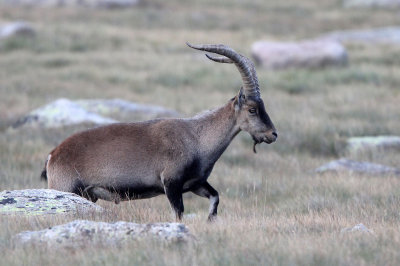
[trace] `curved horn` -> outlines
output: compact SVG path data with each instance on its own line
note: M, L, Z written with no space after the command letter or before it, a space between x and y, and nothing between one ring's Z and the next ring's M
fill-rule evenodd
M186 44L190 47L194 49L205 51L217 54L224 56L225 57L216 57L205 54L210 60L221 63L234 63L238 69L242 77L244 94L248 97L260 98L259 86L257 77L254 65L249 59L239 54L231 48L227 46L221 44L217 45L193 45L187 42Z
M219 63L234 63L234 61L226 57L220 56L222 57L213 56L206 54L206 57L211 60Z

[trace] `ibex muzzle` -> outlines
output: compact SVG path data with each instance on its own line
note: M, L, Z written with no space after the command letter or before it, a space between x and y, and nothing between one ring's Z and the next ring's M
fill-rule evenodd
M210 200L209 220L216 218L219 199L218 193L207 181L216 162L237 134L242 130L249 132L254 141L254 152L255 145L262 142L271 143L277 139L276 130L267 113L260 95L259 86L254 65L250 60L224 45L187 45L192 48L222 55L222 57L206 56L211 60L223 63L234 63L242 77L243 85L238 94L221 107L194 117L185 119L159 119L136 123L118 123L92 129L78 133L66 139L49 154L42 177L47 178L49 188L76 193L95 202L99 199L117 202L124 200L149 198L165 193L175 213L177 219L181 219L184 209L182 194L189 191Z

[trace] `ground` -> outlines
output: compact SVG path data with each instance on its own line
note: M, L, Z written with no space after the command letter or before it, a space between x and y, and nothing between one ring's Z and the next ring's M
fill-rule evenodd
M312 169L344 155L340 145L349 136L400 135L400 46L348 44L349 62L347 66L311 70L303 69L276 71L257 68L263 98L268 112L279 133L277 143L257 146L258 154L253 154L251 136L241 132L217 163L208 181L220 192L219 218L214 224L207 223L208 200L189 194L184 196L185 214L194 214L183 220L198 240L196 244L178 244L166 245L149 241L134 243L120 248L46 251L35 247L21 248L14 246L10 238L23 230L37 230L78 219L105 221L161 222L174 220L165 197L114 204L98 201L108 211L103 214L24 218L0 217L0 244L1 264L8 265L97 265L101 264L200 265L367 265L395 265L400 263L398 248L400 241L400 180L393 176L360 176L349 174L315 174ZM240 75L232 65L223 65L211 62L200 52L188 48L184 43L223 43L250 57L250 44L261 39L291 41L313 38L330 31L344 29L365 29L400 24L398 9L344 9L340 1L291 0L287 1L208 1L147 1L138 7L124 10L17 8L0 6L1 23L21 19L32 23L38 32L33 39L16 38L0 42L0 189L46 188L46 184L39 179L48 153L67 136L88 126L58 129L7 130L12 123L27 112L61 97L73 99L90 98L117 98L174 109L188 116L223 105L238 91L241 84ZM378 152L354 154L349 159L364 160L399 167L399 152ZM375 233L341 233L341 229L362 223Z

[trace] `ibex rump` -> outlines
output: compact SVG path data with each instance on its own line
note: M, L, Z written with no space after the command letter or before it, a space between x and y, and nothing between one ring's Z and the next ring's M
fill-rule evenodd
M216 162L236 135L241 131L247 131L253 138L255 145L262 142L271 143L277 139L276 130L267 113L260 95L258 82L254 66L250 60L224 45L187 45L192 48L222 55L223 57L206 56L212 61L235 64L241 75L244 83L238 94L222 107L188 119L159 119L136 123L121 123L104 126L78 133L68 138L50 153L42 176L48 179L48 188L76 193L93 201L100 199L118 202L122 200L148 198L165 193L176 215L177 219L181 219L184 209L182 194L189 191L210 200L209 220L216 218L219 199L218 192L206 181Z

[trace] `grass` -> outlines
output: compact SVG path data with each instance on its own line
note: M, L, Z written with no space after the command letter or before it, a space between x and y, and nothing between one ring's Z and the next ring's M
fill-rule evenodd
M251 138L245 133L240 133L216 165L209 181L220 193L219 220L213 224L206 223L208 201L190 194L185 195L185 213L195 213L196 217L183 220L199 241L189 245L176 244L168 245L151 241L137 242L118 248L87 247L81 250L43 250L37 247L23 248L13 245L12 236L24 230L38 230L77 219L85 219L111 222L120 220L144 223L173 221L167 200L162 196L152 199L114 204L99 202L108 211L103 214L44 217L0 217L0 253L3 265L71 265L133 264L170 265L398 265L400 260L399 208L400 204L399 179L392 176L375 177L346 174L315 175L312 170L320 165L344 155L339 144L348 137L368 135L399 135L400 70L399 47L387 45L372 46L348 44L349 62L348 66L310 70L292 69L281 71L257 70L266 107L279 132L279 139L274 145L257 145L258 154L253 154ZM47 9L37 8L30 9L1 6L0 13L3 22L22 19L31 22L38 32L33 39L16 38L0 42L0 189L45 188L46 184L40 181L39 175L49 151L71 134L88 126L53 129L7 130L12 123L31 110L58 98L121 98L142 103L154 104L177 110L187 116L222 105L236 94L240 86L240 77L234 66L211 63L200 53L186 47L184 42L201 43L226 43L245 55L250 55L250 45L259 39L294 40L313 38L332 30L381 27L399 24L398 10L363 9L343 9L340 1L238 1L184 1L146 1L145 5L133 9L108 11L104 10L62 8ZM351 159L367 160L399 168L399 152L376 151L351 155ZM375 234L341 233L341 229L361 223L373 230Z

